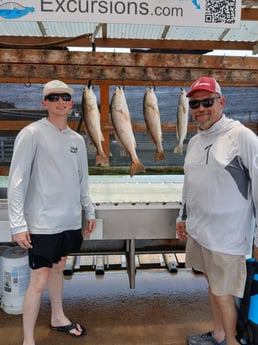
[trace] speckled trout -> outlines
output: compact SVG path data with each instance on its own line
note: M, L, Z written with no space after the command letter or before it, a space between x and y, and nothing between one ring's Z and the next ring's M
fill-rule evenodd
M111 119L114 129L116 138L119 144L130 157L131 162L130 173L131 178L135 174L141 172L145 170L144 166L139 159L136 152L136 142L132 128L131 117L128 107L124 92L122 87L116 87L113 94L111 102Z
M82 102L82 108L83 118L85 125L87 134L94 145L97 151L96 158L96 166L109 166L109 160L104 151L102 145L104 138L101 129L100 118L100 114L99 109L97 103L97 99L92 87L85 87L83 91Z
M162 145L162 134L160 118L160 113L159 111L157 97L153 88L147 88L144 96L143 105L143 109L144 119L146 124L147 132L149 136L155 145L156 146L155 161L165 160L165 156Z
M177 139L177 145L172 152L176 153L183 154L183 148L184 140L186 139L188 126L188 119L189 107L188 100L186 96L186 90L182 88L180 89L179 104L178 102L177 119L176 131Z

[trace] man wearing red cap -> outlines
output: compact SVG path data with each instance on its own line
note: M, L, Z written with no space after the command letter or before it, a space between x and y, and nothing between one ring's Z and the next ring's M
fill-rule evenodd
M239 122L228 118L223 113L225 99L222 94L220 86L214 78L202 77L193 83L187 95L192 117L198 125L198 132L189 142L185 159L184 170L185 175L182 199L182 204L177 221L177 232L179 240L186 240L186 266L194 269L203 272L208 282L213 324L213 330L206 333L192 335L188 337L188 345L237 345L236 334L237 310L235 301L236 297L243 297L246 277L246 256L252 252L252 245L254 237L254 253L257 258L258 236L257 224L258 212L258 139L254 133Z

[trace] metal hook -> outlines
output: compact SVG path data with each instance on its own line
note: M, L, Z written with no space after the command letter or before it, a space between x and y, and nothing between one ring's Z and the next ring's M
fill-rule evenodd
M96 50L95 38L95 34L92 34L90 35L91 39L92 52L95 52Z

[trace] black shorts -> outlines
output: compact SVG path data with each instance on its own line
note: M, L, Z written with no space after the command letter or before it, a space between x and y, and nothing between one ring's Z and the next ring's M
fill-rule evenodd
M71 230L65 231L61 233L51 235L37 234L30 234L31 239L33 248L28 250L29 265L31 269L37 269L43 267L53 267L53 263L58 263L61 259L63 257L67 256L73 250L79 250L81 246L83 239L82 233L81 229L77 230Z

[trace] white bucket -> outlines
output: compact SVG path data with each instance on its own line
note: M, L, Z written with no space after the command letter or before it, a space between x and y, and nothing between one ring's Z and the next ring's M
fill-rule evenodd
M5 312L11 314L22 314L23 310L23 303L25 294L29 284L30 274L30 270L28 264L28 255L27 250L20 247L11 247L5 250L2 257L3 263L3 294L2 307Z
M3 262L2 257L4 250L8 249L9 248L11 247L7 246L0 246L0 299L2 299L3 295L3 268L2 270L3 265L2 260Z

